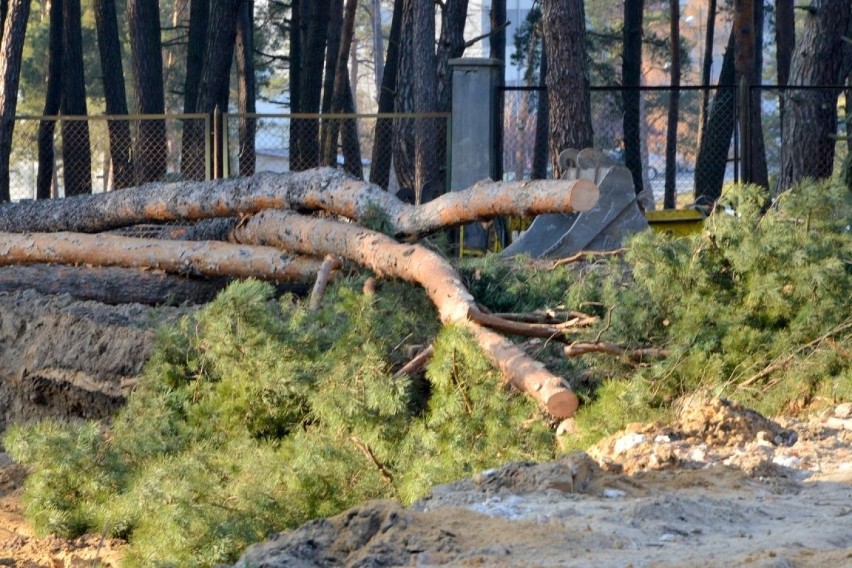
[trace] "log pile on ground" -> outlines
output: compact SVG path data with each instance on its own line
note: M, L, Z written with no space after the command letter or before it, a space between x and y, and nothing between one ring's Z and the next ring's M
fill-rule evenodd
M310 281L316 277L327 255L356 263L382 277L398 278L424 287L444 324L458 324L469 330L493 364L500 369L506 382L532 396L555 418L572 416L579 401L562 380L494 330L517 335L560 337L564 334L557 326L517 322L482 312L450 262L432 250L415 242L416 238L444 228L503 215L530 215L587 211L597 203L598 187L589 180L558 181L484 182L463 191L449 193L425 205L409 206L376 186L349 177L338 170L326 168L289 174L259 174L251 178L150 185L107 194L82 196L58 201L41 201L8 205L0 208L0 264L7 266L57 264L97 268L114 267L206 278L255 278L285 283ZM141 227L158 238L139 238ZM325 262L324 279L336 262ZM309 215L320 210L325 216Z

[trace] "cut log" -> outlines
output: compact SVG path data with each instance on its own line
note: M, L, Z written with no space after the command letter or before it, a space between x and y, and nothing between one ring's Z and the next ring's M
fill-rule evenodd
M483 327L474 321L481 313L455 269L435 252L417 244L402 244L389 237L356 225L304 216L289 211L277 210L266 210L248 219L234 230L231 237L235 242L276 246L295 253L308 253L314 255L332 254L357 263L368 268L380 276L390 276L422 285L436 307L443 323L463 326L470 331L491 362L501 370L505 382L529 394L542 405L545 410L555 417L562 418L572 416L578 405L578 399L561 377L554 375L509 340Z
M91 233L152 222L188 221L216 217L233 217L252 214L267 208L320 209L358 221L375 217L378 210L386 219L394 235L421 235L446 227L503 215L531 215L585 211L593 207L599 196L597 186L589 180L541 180L514 182L482 182L466 190L448 193L424 205L414 206L406 204L378 186L355 179L336 169L320 168L306 171L279 174L263 173L251 177L203 182L186 182L155 184L114 192L69 198L9 204L0 207L0 232L40 232L69 231Z
M135 303L147 305L165 305L202 304L211 301L232 280L228 278L203 279L183 277L156 270L144 270L114 267L97 267L50 265L37 265L0 267L0 292L14 292L26 290L34 290L42 294L68 294L77 300L90 300L108 304L120 304Z
M180 242L109 235L93 235L61 232L57 233L0 233L0 266L46 263L157 269L172 273L194 276L209 276L252 277L276 281L298 281L314 279L321 262L310 258L293 258L272 247L245 246L216 242Z

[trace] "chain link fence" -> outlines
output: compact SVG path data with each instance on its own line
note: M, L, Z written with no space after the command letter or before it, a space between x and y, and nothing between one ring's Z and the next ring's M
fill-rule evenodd
M678 89L679 108L673 171L674 190L681 202L693 200L697 189L699 193L718 191L725 183L740 181L744 152L764 154L769 188L775 187L781 166L781 116L783 100L794 100L805 91L824 93L839 89L834 87L798 88L752 87L748 101L732 87L682 87ZM625 164L625 137L623 121L626 104L638 105L640 155L642 170L642 188L650 188L657 204L663 201L666 179L666 157L668 114L673 90L663 87L642 87L637 89L597 87L591 91L592 122L595 146L621 165ZM503 173L505 179L524 179L532 177L534 170L552 177L551 158L546 144L547 122L540 117L539 98L547 95L544 88L504 87ZM748 113L759 113L760 138L744 140L736 125L739 113L743 110ZM839 172L848 151L847 144L842 142L847 126L840 118L837 138L832 164L824 166L835 174ZM808 158L815 160L824 159L831 154L822 152ZM841 95L839 107L828 111L841 112L846 102ZM541 139L539 128L545 128L543 143ZM548 169L536 168L537 161Z
M192 177L207 179L205 152L209 154L209 117L202 114L190 115L134 116L111 117L107 116L72 117L63 116L15 117L9 172L9 192L11 200L57 198L86 193L96 193L158 181L169 181L187 177L181 168L187 168L187 160L181 161L182 154L200 153L201 173ZM183 135L190 130L197 133L195 144Z
M304 170L322 165L342 168L357 178L371 181L408 199L412 198L415 184L415 135L421 135L428 141L427 153L431 163L427 169L430 173L424 191L442 192L445 186L449 148L449 113L429 113L425 114L360 114L356 115L334 114L228 114L223 117L227 155L225 176L243 176L262 171L280 172Z

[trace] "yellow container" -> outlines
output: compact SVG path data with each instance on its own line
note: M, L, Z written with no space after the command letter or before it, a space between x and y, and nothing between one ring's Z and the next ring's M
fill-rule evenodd
M645 216L650 226L656 231L668 233L675 236L685 236L697 233L701 231L706 215L700 211L693 209L685 209L681 210L672 210L646 211Z

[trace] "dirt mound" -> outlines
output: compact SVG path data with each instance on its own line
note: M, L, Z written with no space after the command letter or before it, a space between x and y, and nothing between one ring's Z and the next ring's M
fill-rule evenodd
M841 405L809 420L781 419L771 421L753 411L726 400L706 399L685 405L678 420L670 424L635 425L595 446L589 454L575 453L550 463L510 463L434 489L431 495L406 510L391 502L369 503L332 518L316 521L249 548L236 566L350 567L385 566L681 566L702 564L736 566L794 566L852 565L852 537L845 518L852 513L852 405Z
M118 408L153 350L155 329L159 324L175 320L185 309L169 307L152 308L138 304L112 306L90 301L77 301L66 295L43 295L30 291L13 293L0 293L0 431L10 422L38 420L47 417L74 418L103 418L109 416Z
M672 423L632 424L625 430L607 438L589 450L590 455L608 471L623 473L678 467L699 468L712 464L734 465L748 471L757 471L775 456L777 448L789 447L796 443L799 434L733 401L715 398L707 400L695 399L685 404L678 419Z

